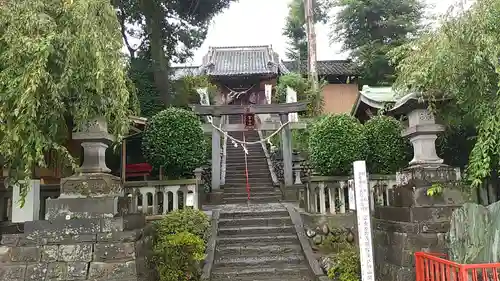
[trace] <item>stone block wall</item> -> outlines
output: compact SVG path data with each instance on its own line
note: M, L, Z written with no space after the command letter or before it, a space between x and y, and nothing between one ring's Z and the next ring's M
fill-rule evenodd
M18 234L3 234L0 245L0 281L27 281L56 280L131 281L151 281L155 279L148 265L148 260L151 250L152 235L151 227L137 228L137 223L141 224L140 219L135 221L135 227L127 227L120 218L104 218L100 219L79 219L63 221L40 221L27 223L25 227L26 233ZM142 220L144 225L144 216Z

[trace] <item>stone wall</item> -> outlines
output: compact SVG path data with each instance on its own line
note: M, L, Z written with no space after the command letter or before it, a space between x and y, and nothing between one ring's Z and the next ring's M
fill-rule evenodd
M91 280L95 281L136 280L146 281L155 280L147 261L151 253L152 231L151 225L146 227L144 216L134 215L124 218L75 219L69 220L29 222L25 224L25 233L19 234L2 234L0 249L0 281L49 280Z
M373 232L374 254L376 274L376 279L382 281L408 281L415 280L415 270L414 253L420 251L439 253L447 253L446 233L449 229L451 215L453 211L464 203L464 198L459 190L451 183L456 182L456 170L444 166L433 168L411 168L403 172L404 179L399 187L395 188L391 200L395 206L375 206ZM432 197L427 195L427 191L435 182L444 185L443 193Z

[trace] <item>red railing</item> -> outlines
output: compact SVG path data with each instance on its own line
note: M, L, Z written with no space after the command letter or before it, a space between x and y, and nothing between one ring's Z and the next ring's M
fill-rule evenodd
M416 276L416 281L500 281L499 275L500 263L478 264L461 264L447 260L447 256L443 254L420 252L415 252Z

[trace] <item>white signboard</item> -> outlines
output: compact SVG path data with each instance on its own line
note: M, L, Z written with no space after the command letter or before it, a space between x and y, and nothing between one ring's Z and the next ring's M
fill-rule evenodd
M186 206L189 207L193 207L194 205L194 194L192 193L188 193L186 197Z
M286 97L286 103L293 103L297 102L297 94L292 88L288 87L287 86ZM292 122L298 122L298 113L289 113L289 121Z
M271 104L272 102L272 87L274 87L270 84L265 84L265 95L267 104Z
M358 234L360 251L360 258L362 281L374 281L373 245L372 240L370 209L370 197L367 178L366 165L365 161L357 161L353 163L354 173L355 193L356 201Z

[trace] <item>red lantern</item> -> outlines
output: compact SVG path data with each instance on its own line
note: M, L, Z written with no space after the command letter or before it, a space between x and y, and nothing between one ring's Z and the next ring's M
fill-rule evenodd
M245 123L245 128L248 129L253 129L255 126L255 115L252 113L247 113L244 115Z

